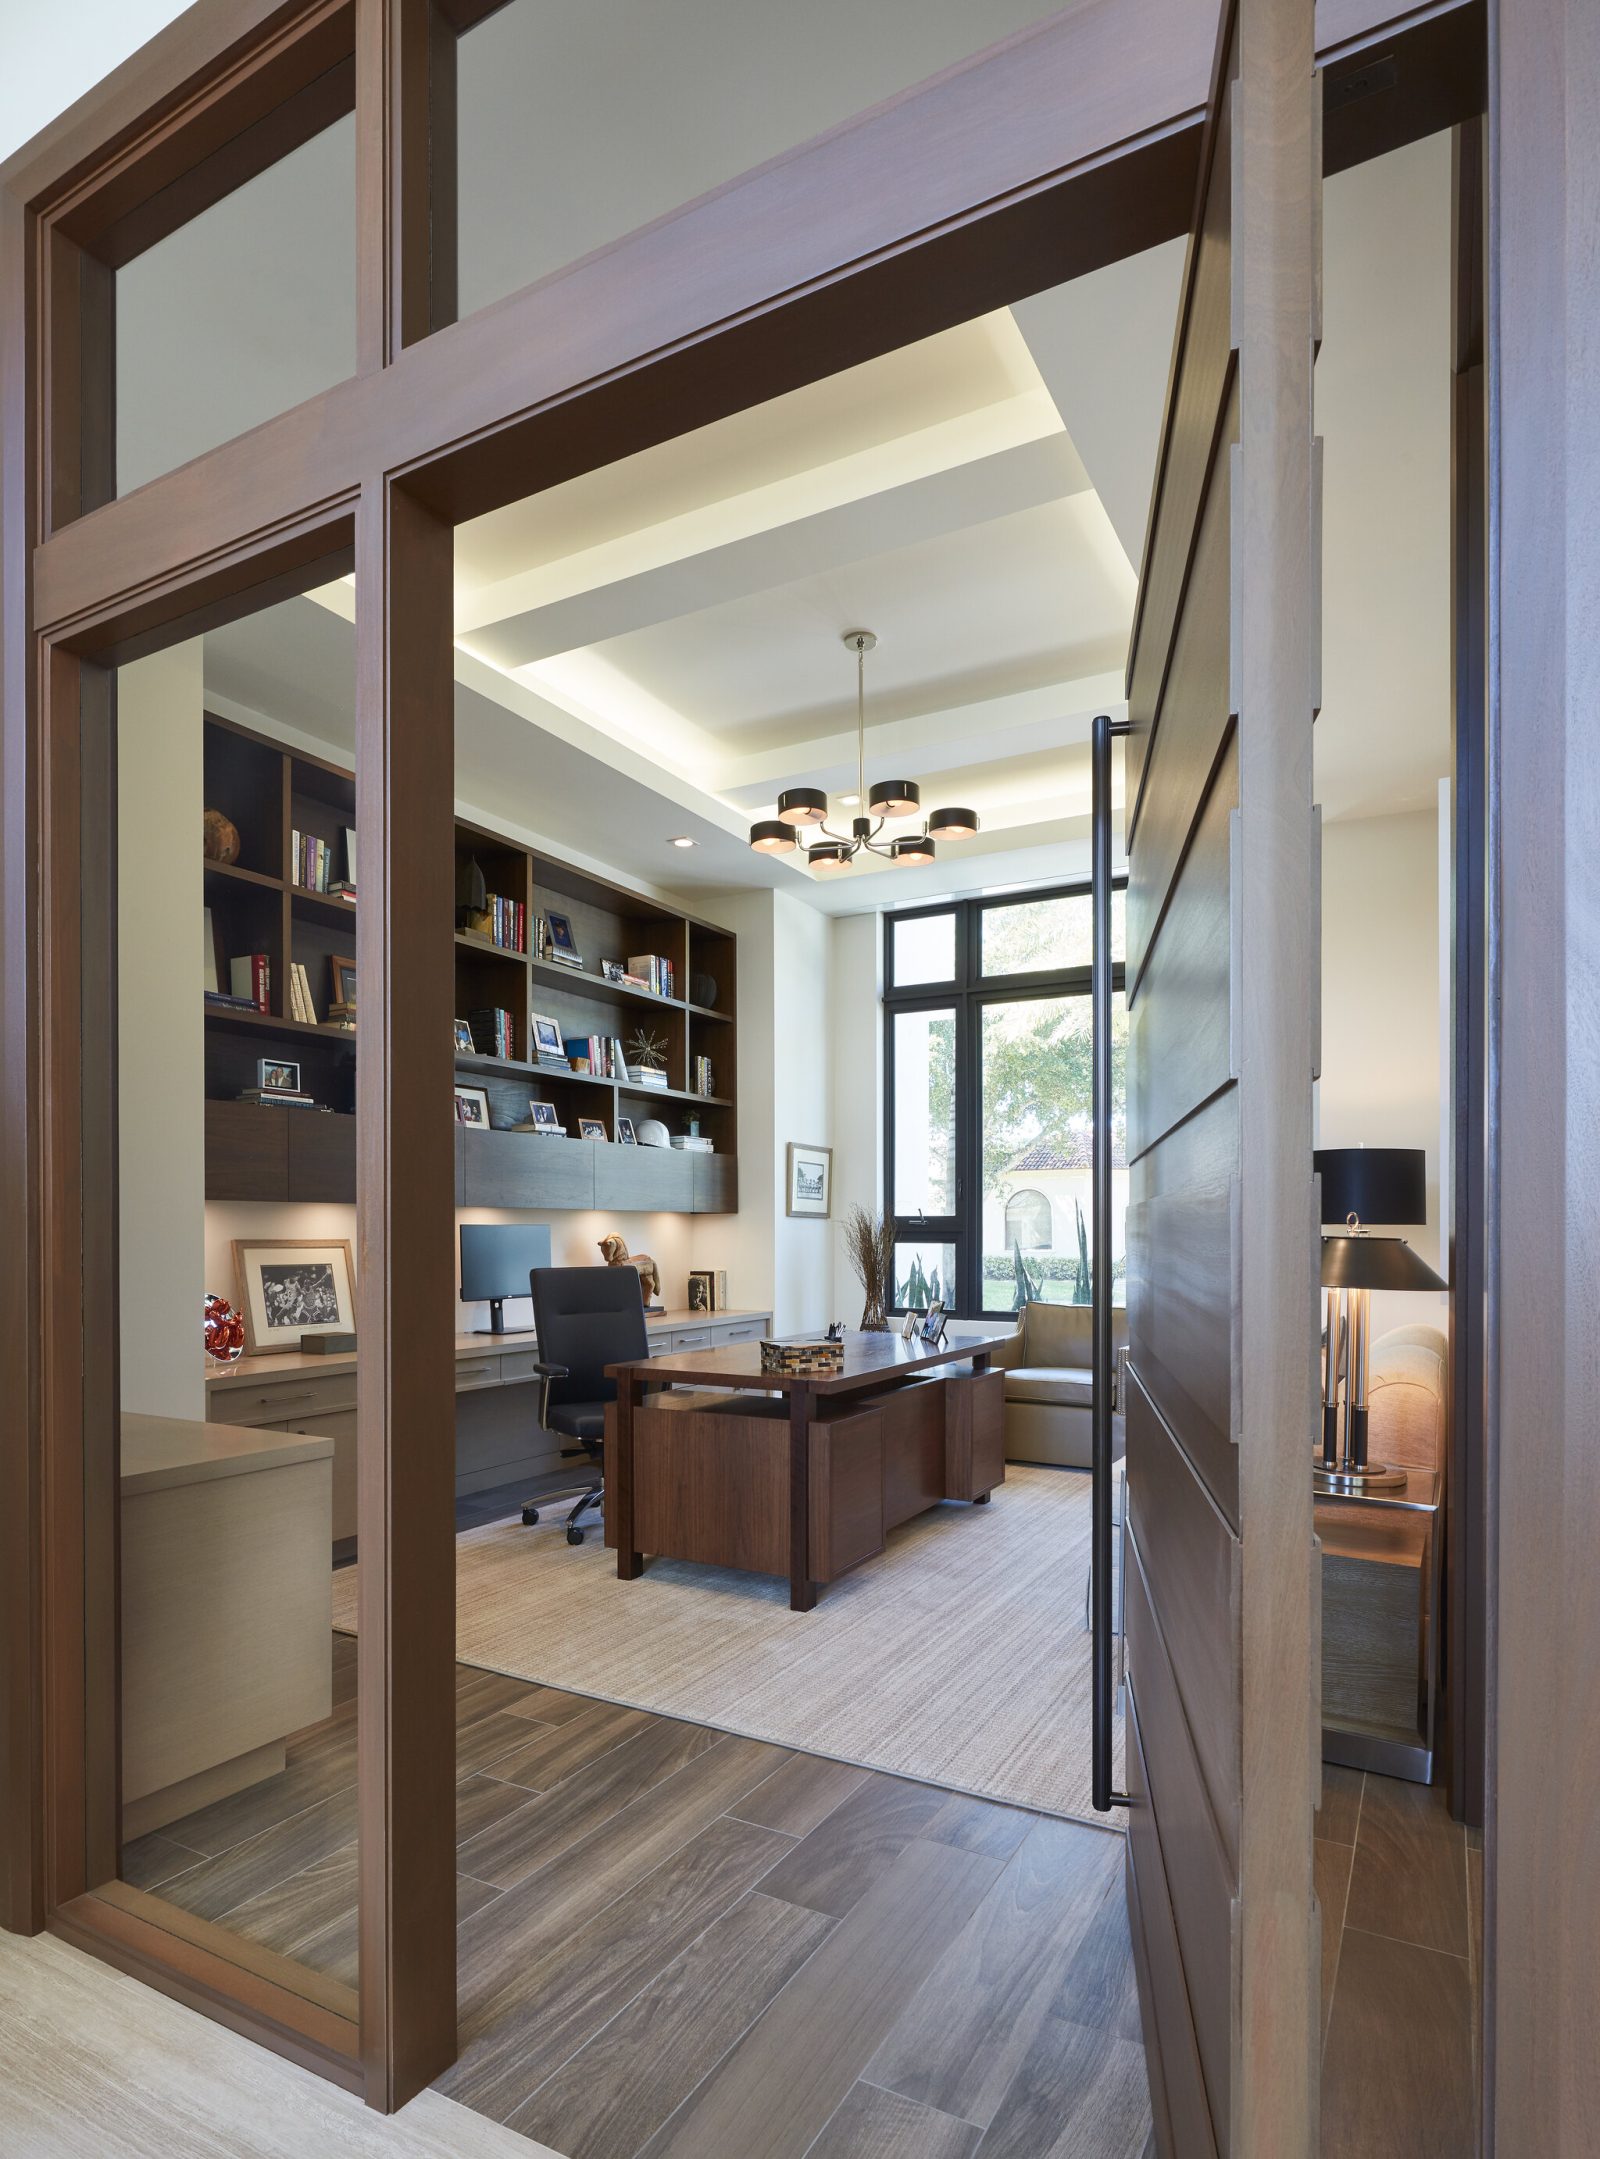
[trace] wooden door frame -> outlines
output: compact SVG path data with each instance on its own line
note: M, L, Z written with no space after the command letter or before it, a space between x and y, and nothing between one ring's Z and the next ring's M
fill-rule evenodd
M427 720L448 702L449 532L454 523L1184 231L1212 57L1212 25L1191 0L1082 0L1082 4L466 320L453 323L452 265L430 230L431 188L446 189L453 31L489 10L485 0L201 0L0 170L0 755L4 856L0 880L0 1201L21 1232L0 1255L0 1383L23 1411L0 1458L1 1918L23 1932L49 1924L184 1999L392 2108L440 2071L453 2049L453 1914L440 1889L449 1854L437 1790L453 1623L449 1505L422 1436L450 1384L443 1326L412 1304L390 1254L443 1206L430 1124L438 1074L398 1024L397 982L421 1037L449 1006L436 925L394 879L393 907L363 908L361 1321L364 1343L358 1525L364 1556L360 1711L363 1987L359 2007L218 1944L134 1892L100 1892L88 1832L114 1775L114 1657L105 1659L115 1515L110 1438L114 1372L97 1371L85 1402L85 1288L114 1280L104 1209L86 1255L78 1199L108 1174L110 1070L79 1058L85 997L110 996L84 963L81 908L103 922L109 880L81 881L108 813L104 772L80 769L83 745L105 747L111 667L355 564L359 589L357 740L363 846L387 897L391 862L423 860L442 749ZM122 499L111 499L111 274L116 265L353 103L357 136L357 374ZM1329 170L1448 123L1481 103L1483 0L1319 0ZM103 1599L94 1627L82 1602L85 1577Z

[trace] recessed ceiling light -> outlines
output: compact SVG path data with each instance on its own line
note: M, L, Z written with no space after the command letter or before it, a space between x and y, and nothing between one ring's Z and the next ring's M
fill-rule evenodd
M669 844L676 848L683 849L693 848L697 843L692 837L685 835L671 837Z
M840 803L845 806L855 806L859 804L860 798L858 794L849 793L839 796Z

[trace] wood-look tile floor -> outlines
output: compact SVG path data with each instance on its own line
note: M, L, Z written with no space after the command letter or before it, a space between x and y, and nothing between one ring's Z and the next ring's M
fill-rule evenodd
M1477 2043L1482 1951L1482 1841L1450 1818L1442 1790L1330 1766L1324 1767L1323 1802L1316 1821L1315 1872L1323 1926L1322 2159L1473 2159L1476 2138Z
M457 1671L460 2057L439 2088L463 2104L572 2159L1146 2159L1150 2114L1125 1907L1120 1836L460 1665ZM126 1848L124 1877L344 1981L356 1981L354 1642L336 1636L336 1715L292 1740L282 1774Z

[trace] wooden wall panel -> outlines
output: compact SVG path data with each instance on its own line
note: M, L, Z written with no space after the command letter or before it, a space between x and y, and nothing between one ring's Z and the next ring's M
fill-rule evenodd
M1129 675L1129 1322L1127 1646L1134 1804L1129 1843L1172 2151L1310 2152L1316 2136L1316 1931L1311 1876L1316 1671L1309 1459L1314 1426L1315 1248L1310 1119L1317 969L1311 758L1319 608L1310 380L1318 286L1320 146L1309 12L1295 0L1238 0L1225 13L1195 236L1191 244ZM1209 2121L1199 2129L1184 2043L1190 2032L1203 2066Z
M1126 1416L1129 1503L1142 1564L1151 1583L1158 1584L1168 1656L1216 1830L1231 1866L1237 1867L1241 1778L1240 1706L1233 1671L1212 1653L1211 1636L1217 1614L1238 1611L1238 1541L1155 1410L1130 1365Z
M1159 2145L1160 2159L1219 2159L1217 2145L1168 1888L1168 1875L1152 1798L1141 1732L1138 1701L1130 1685L1126 1709L1128 1808L1127 1869L1129 1909L1146 2041L1146 2062L1152 2076L1152 2110L1157 2124L1165 2126L1168 2141Z
M1230 1088L1131 1166L1126 1224L1129 1332L1132 1361L1151 1400L1176 1432L1228 1521L1238 1527L1237 1378L1239 1351L1239 1120L1237 1091Z
M1232 976L1233 814L1238 801L1237 747L1231 732L1213 768L1154 942L1146 945L1147 962L1138 997L1130 1003L1127 1079L1128 1154L1132 1162L1234 1078L1234 1005ZM1158 812L1152 807L1148 824L1154 826Z
M1217 2144L1226 2151L1230 2140L1233 2028L1232 2016L1233 1912L1237 1883L1236 1864L1219 1837L1162 1630L1153 1614L1150 1586L1134 1539L1126 1546L1125 1607L1130 1693L1137 1704L1145 1771L1160 1832L1162 1858L1181 1967Z

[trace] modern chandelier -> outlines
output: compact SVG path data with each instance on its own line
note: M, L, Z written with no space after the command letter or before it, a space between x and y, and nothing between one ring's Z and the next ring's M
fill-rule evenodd
M809 865L820 871L840 871L850 867L863 850L898 864L928 863L935 859L937 840L974 837L980 826L977 814L967 807L940 808L923 818L920 831L887 839L880 837L887 822L917 815L921 807L918 783L900 778L877 784L868 792L865 781L864 657L879 642L873 632L859 629L846 632L842 641L857 657L858 771L857 804L865 802L868 814L856 814L849 835L835 832L827 825L828 799L824 789L792 786L780 795L775 816L752 824L748 841L753 850L773 854L794 850L800 829L816 828L822 836L807 843L805 851Z

